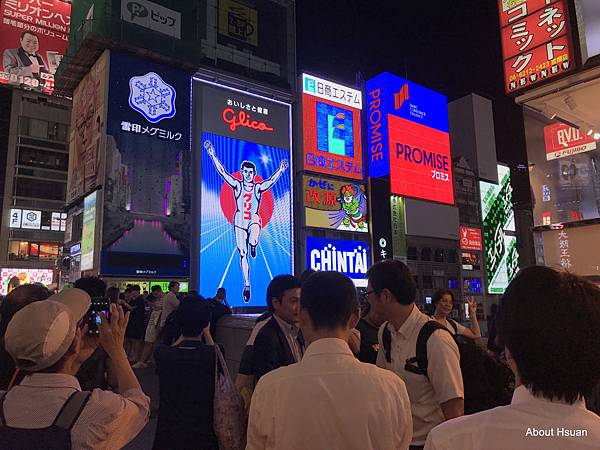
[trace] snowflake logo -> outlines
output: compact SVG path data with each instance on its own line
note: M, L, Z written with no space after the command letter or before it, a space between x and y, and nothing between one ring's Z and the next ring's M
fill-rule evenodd
M150 72L145 75L131 78L129 83L130 89L129 103L132 108L140 113L151 123L157 123L164 119L174 117L176 113L175 103L176 95L176 90L162 79L159 75L153 72Z

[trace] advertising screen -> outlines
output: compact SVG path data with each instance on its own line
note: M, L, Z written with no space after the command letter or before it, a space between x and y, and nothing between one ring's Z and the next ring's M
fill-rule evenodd
M544 80L552 78L575 68L575 63L570 34L570 23L567 2L563 0L523 0L517 1L499 0L499 5L502 47L504 64L505 80L505 89L507 93L518 91L524 88L533 86Z
M479 251L483 250L483 246L481 230L478 228L460 226L460 248L463 250L475 250Z
M518 271L518 261L517 242L514 234L515 230L514 214L512 202L512 187L510 183L510 168L498 164L498 175L499 185L480 181L481 206L483 222L483 243L485 254L485 262L487 275L488 293L493 294L503 294L506 288Z
M13 268L0 268L0 295L8 295L8 286L10 279L17 276L20 285L26 284L39 283L49 286L52 284L54 271L51 269L35 269Z
M357 287L367 287L366 273L371 264L370 249L368 242L361 241L332 239L307 236L306 243L306 254L307 268L319 271L337 271L349 276Z
M311 75L303 74L302 78L303 88L302 101L304 160L304 170L361 180L363 176L362 158L361 125L362 93L358 90L315 77Z
M112 51L108 108L106 155L106 171L101 266L101 274L115 276L168 277L189 277L190 226L191 211L190 182L190 75L184 72Z
M462 252L461 256L462 266L463 270L480 270L481 268L480 257L478 253L466 252Z
M97 208L97 190L85 197L84 202L83 223L83 227L81 245L81 269L82 271L94 269L94 258L96 226Z
M109 59L107 51L96 62L91 69L83 78L75 90L73 96L73 106L71 116L69 151L69 168L67 190L67 203L71 203L87 193L101 183L103 147L105 140L107 107L106 103Z
M531 191L533 203L533 217L535 226L546 226L600 218L600 151L597 147L597 143L580 130L569 127L561 123L551 123L546 119L530 114L525 114L525 122Z
M71 3L58 0L1 0L0 49L2 53L2 63L0 74L0 83L21 87L52 95L54 88L54 74L64 55L68 44L71 10Z
M448 110L446 97L436 92L389 73L383 73L367 81L367 112L368 122L369 174L373 177L390 176L392 193L399 195L449 204L454 204L452 167L448 129Z
M290 135L290 105L212 85L197 82L194 92L196 108L201 108L202 130L194 136L196 152L201 152L202 177L199 181L201 190L199 263L200 267L200 292L209 297L220 287L227 289L229 305L248 307L264 306L266 302L266 288L274 276L293 273L292 161Z
M306 226L310 227L323 228L335 230L361 232L368 232L368 222L367 218L368 206L364 185L339 181L306 174L303 179Z
M546 265L558 269L563 269L575 274L582 276L600 276L600 265L598 261L598 256L600 253L600 225L596 224L587 226L571 228L565 228L558 230L551 230L542 232L544 255L544 261Z

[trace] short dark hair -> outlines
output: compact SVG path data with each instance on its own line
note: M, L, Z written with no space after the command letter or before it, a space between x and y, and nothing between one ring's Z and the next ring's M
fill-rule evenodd
M171 289L172 289L177 286L181 284L180 283L176 281L171 281L168 286L168 290L171 291Z
M558 400L572 404L582 396L588 395L600 378L600 359L597 354L600 344L600 289L581 277L542 266L532 266L520 271L508 287L502 299L497 316L498 332L499 336L512 355L518 369L522 383L536 395L551 400Z
M124 289L124 294L126 294L131 293L132 289L131 287L126 287L125 291Z
M316 270L312 269L305 269L300 275L300 280L303 285L312 274L316 273Z
M253 169L256 174L257 171L256 166L253 162L249 161L243 161L241 165L241 169L246 168L246 167L249 168Z
M330 271L320 271L310 276L302 287L301 300L301 308L306 310L315 328L331 330L346 326L352 314L358 311L359 306L356 289L351 279L342 273Z
M389 290L400 304L407 305L414 303L416 295L416 285L414 279L408 267L400 261L396 260L384 260L373 265L367 272L367 277L370 282L372 288L376 294L381 294L384 288Z
M106 294L107 285L104 281L97 277L91 276L86 276L88 277L83 277L75 281L72 287L80 289L84 291L90 295L90 297L104 297Z
M141 290L140 286L138 285L132 285L131 287L131 291L135 291L140 292Z
M162 287L159 285L153 285L151 288L151 292L153 293L159 290L163 291L162 290Z
M295 276L291 275L278 275L272 279L267 289L267 297L266 299L269 310L273 311L272 298L281 299L283 295L287 290L301 287L301 283L299 278Z
M22 32L20 36L20 39L22 39L26 36L25 35L29 34L39 39L37 34L31 31L27 30L26 30Z
M217 289L216 293L216 297L220 299L221 299L225 298L226 294L226 289L222 287L221 287Z
M198 296L186 296L181 302L177 310L176 317L176 322L180 325L182 334L185 337L194 337L199 336L209 323L210 319L210 309L206 301Z
M439 290L434 293L432 297L432 303L434 306L441 301L442 297L446 295L450 295L453 303L455 302L455 298L454 294L451 290L445 289L443 290Z

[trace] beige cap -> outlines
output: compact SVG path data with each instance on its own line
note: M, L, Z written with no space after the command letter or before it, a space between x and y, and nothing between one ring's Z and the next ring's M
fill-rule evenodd
M17 368L33 372L39 371L50 367L59 361L66 353L74 340L78 323L87 313L91 304L90 296L84 291L76 288L71 288L54 295L45 300L31 303L16 313L8 324L5 336L5 348L12 357Z

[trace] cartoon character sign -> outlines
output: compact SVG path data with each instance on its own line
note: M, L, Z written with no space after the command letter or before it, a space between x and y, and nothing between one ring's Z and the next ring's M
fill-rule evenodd
M332 228L355 231L366 231L367 225L366 221L367 207L366 197L364 192L360 186L355 184L346 184L340 190L341 197L337 199L341 206L340 210L329 214Z

